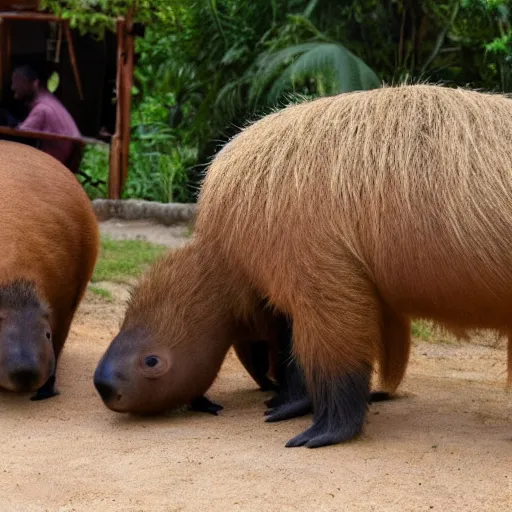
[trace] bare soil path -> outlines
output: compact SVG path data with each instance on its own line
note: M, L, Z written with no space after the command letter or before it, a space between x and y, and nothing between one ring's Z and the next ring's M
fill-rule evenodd
M398 400L371 405L364 436L353 443L315 450L283 448L285 442L310 424L310 416L274 425L263 423L264 399L269 395L258 390L231 352L209 396L226 407L218 417L185 411L158 418L138 418L112 413L103 406L91 383L95 365L116 331L123 312L123 289L113 304L89 293L81 306L60 363L59 396L44 402L30 402L27 397L0 393L0 429L3 439L0 460L0 511L6 511L129 511L392 511L512 511L512 395L504 391L506 359L505 344L490 337L478 337L467 343L414 341L411 363ZM122 223L111 221L102 225L102 231L116 237L141 237L175 247L186 241L186 228L165 228L145 223Z

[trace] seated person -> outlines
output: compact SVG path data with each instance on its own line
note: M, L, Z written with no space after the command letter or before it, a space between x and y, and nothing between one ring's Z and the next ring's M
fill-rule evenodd
M47 89L45 85L41 83L40 78L36 71L29 66L24 65L15 69L12 76L12 88L15 99L28 102L30 111L25 120L18 125L16 129L27 131L44 132L80 138L80 133L72 117L59 100L51 93ZM42 140L40 146L41 150L51 155L66 165L72 151L74 142L70 141L58 141Z

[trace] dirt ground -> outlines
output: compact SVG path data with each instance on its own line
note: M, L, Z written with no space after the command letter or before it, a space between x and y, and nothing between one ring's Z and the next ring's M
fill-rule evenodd
M506 360L505 343L490 337L477 337L470 343L439 342L433 343L415 341L408 374L400 390L400 400L371 405L363 438L348 444L314 450L284 448L284 443L309 425L310 416L278 424L265 424L263 418L265 393L259 391L231 353L208 396L226 407L218 417L185 411L158 418L136 418L110 412L102 404L93 387L92 376L97 361L115 333L123 312L124 290L119 289L115 303L108 303L89 292L82 303L60 362L58 385L61 395L48 401L32 402L25 396L0 395L0 429L3 439L0 461L0 511L37 511L311 511L504 511L512 509L512 448L511 395L504 391ZM181 245L186 228L164 228L142 223L108 221L101 230L115 237L141 237L169 245Z

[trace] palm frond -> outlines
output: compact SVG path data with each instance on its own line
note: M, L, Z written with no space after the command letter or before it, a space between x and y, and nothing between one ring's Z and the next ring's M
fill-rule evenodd
M311 42L290 46L269 55L262 56L259 60L250 93L250 99L258 102L264 91L270 89L267 95L267 101L275 103L285 91L294 90L297 84L308 79L322 80L324 94L333 94L381 87L381 82L375 73L366 63L340 44L328 42Z

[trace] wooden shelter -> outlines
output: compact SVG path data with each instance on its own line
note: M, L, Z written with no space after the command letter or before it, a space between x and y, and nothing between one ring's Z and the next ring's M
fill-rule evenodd
M76 142L76 150L67 164L72 172L77 172L85 145L91 143L106 143L110 146L109 159L108 198L119 199L127 178L130 136L131 91L133 75L135 33L139 27L132 23L131 12L116 20L116 33L107 32L103 39L99 40L71 29L68 20L39 10L39 0L0 0L0 105L11 110L21 108L13 99L10 85L13 68L21 64L29 64L48 76L53 73L58 73L59 85L54 93L72 115L82 135L79 139L46 133L23 132L6 126L0 126L0 138L18 138L28 142L43 139L57 140L70 139Z

